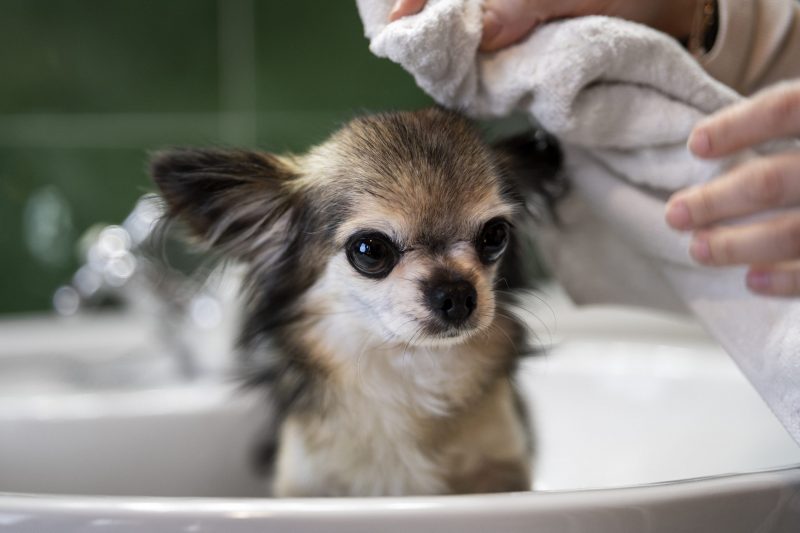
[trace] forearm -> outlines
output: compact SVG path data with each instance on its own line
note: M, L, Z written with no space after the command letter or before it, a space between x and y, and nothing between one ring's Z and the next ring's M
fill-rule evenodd
M746 96L777 81L800 77L800 4L794 0L718 0L718 34L713 48L699 60L712 76Z

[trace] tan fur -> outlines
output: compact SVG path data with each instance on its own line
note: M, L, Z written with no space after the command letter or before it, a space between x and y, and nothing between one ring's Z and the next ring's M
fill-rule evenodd
M512 390L501 367L508 341L497 323L497 329L475 337L462 345L437 348L385 346L373 338L374 346L358 346L356 342L371 342L359 339L350 346L326 330L312 347L325 365L351 348L349 361L335 361L332 377L336 384L318 412L289 418L282 431L282 445L278 460L274 489L277 496L363 496L492 492L529 489L530 483L530 464L527 430L513 404ZM335 347L327 343L337 341L341 344ZM315 342L310 332L308 342Z
M518 212L501 155L490 149L465 119L437 108L415 112L386 114L356 119L306 155L281 157L244 151L184 150L156 157L151 170L172 212L216 249L249 263L246 285L250 298L242 336L252 383L265 386L272 394L281 420L274 487L277 496L361 496L487 492L526 489L530 480L529 434L509 380L522 338L520 325L499 308L495 288L499 264L478 251L483 229L496 218L511 220ZM357 271L347 245L379 232L392 251L393 267L379 275ZM456 318L430 296L457 283L471 292L459 309L470 311Z
M375 123L367 131L358 122L303 158L300 187L330 195L346 194L356 208L336 229L334 248L341 249L348 237L359 229L380 230L407 249L389 277L376 283L357 274L340 252L329 259L325 270L301 301L308 317L295 330L315 363L325 370L329 385L317 411L289 417L281 433L282 444L277 463L275 491L278 496L345 496L423 494L525 490L530 484L527 430L517 411L507 373L515 349L508 337L506 319L496 316L493 286L496 267L481 265L472 243L476 231L490 218L513 215L515 209L501 194L501 185L486 155L473 147L473 136L463 140L459 159L436 166L415 166L375 153ZM455 340L434 339L421 335L419 325L429 313L419 298L417 280L428 278L437 267L456 272L475 285L479 298L472 330ZM447 244L435 254L426 248L425 238L441 237ZM454 142L468 132L456 127Z

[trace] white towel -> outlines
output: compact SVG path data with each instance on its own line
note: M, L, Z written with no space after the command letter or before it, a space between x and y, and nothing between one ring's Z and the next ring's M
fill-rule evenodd
M481 26L481 0L430 0L422 13L388 24L392 0L357 0L372 53L400 63L437 102L477 117L497 117L523 111L561 140L574 193L559 208L564 227L539 229L541 247L556 276L577 303L621 303L675 310L690 309L726 349L795 439L800 443L800 300L758 297L745 290L743 268L710 269L694 264L688 253L689 236L669 229L664 220L664 203L670 192L711 179L735 161L705 162L692 158L684 145L696 120L740 98L735 92L710 78L674 39L639 24L602 17L587 17L546 24L521 43L496 53L478 54Z

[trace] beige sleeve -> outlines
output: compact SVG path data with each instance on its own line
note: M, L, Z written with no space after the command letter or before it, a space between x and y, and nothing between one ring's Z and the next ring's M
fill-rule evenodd
M709 74L744 95L748 95L763 87L782 80L800 77L800 3L794 0L718 0L719 25L717 38L713 47L700 61Z

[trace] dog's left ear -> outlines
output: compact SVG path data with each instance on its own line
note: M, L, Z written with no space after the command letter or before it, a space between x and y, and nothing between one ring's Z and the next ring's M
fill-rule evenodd
M535 129L529 132L495 142L492 147L498 164L512 193L517 195L528 206L541 204L548 215L554 216L555 203L568 192L568 185L562 172L562 152L556 138L541 129ZM533 212L533 216L541 216L542 213Z
M267 153L239 150L195 149L177 149L158 153L151 160L150 172L166 202L169 216L184 221L195 238L207 246L247 260L259 254L282 247L287 239L292 223L302 216L301 199L293 184L298 176L286 160Z

